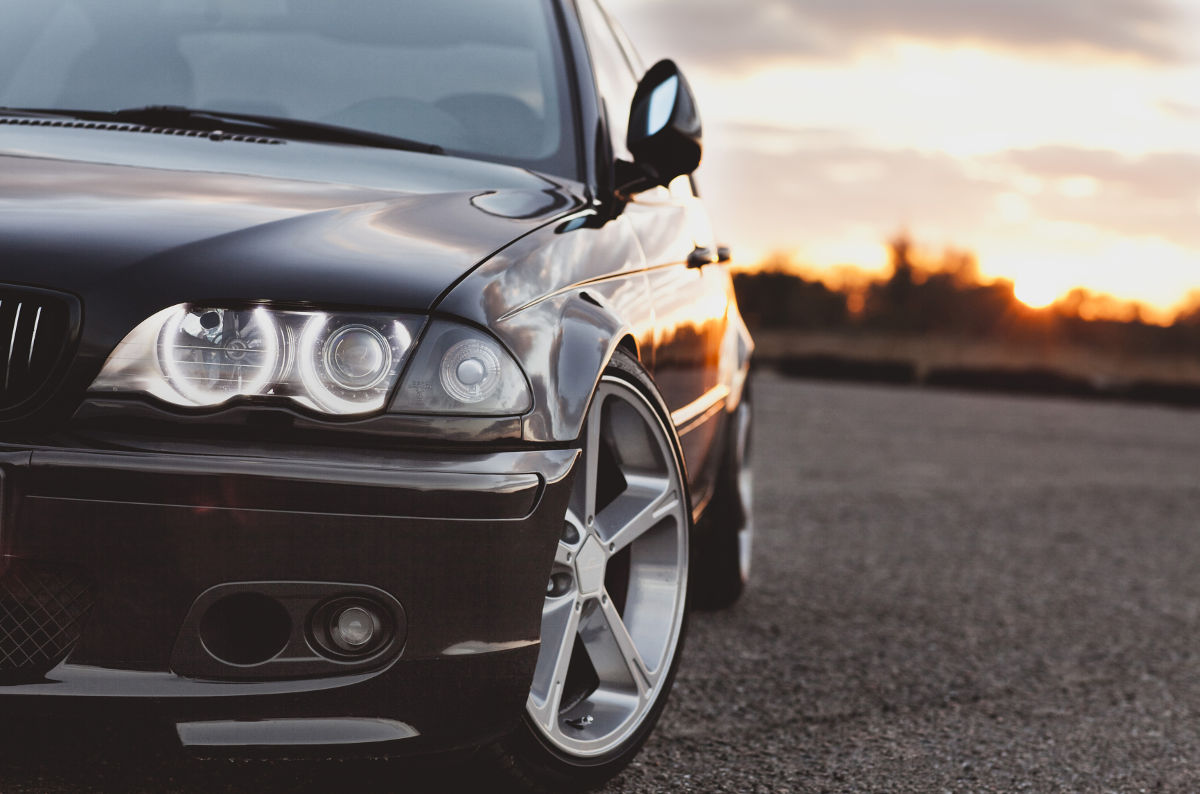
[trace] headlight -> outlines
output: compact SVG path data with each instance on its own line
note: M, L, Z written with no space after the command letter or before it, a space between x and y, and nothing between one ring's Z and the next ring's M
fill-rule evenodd
M369 318L342 318L335 315L317 314L309 318L301 332L297 365L304 394L319 410L342 415L382 409L412 345L412 333L402 321L378 318L372 323Z
M113 352L93 386L93 391L142 392L179 406L214 407L241 396L293 401L313 410L338 415L362 414L383 409L413 346L413 340L424 321L421 317L393 315L274 310L263 306L242 309L179 305L154 315L129 334Z
M529 389L523 373L511 355L494 339L480 330L439 319L433 323L425 335L390 409L394 412L413 413L465 413L500 416L517 415L528 411L532 405Z
M277 381L286 347L282 329L271 313L261 307L251 310L205 309L191 310L181 307L170 315L160 331L157 348L158 361L167 381L187 404L202 406L219 404L235 396L263 394Z
M157 313L137 327L114 350L91 389L95 392L145 393L177 406L215 407L239 397L294 403L319 412L350 417L382 410L407 364L407 371L389 410L394 412L512 416L526 412L532 405L528 384L517 363L498 341L480 330L445 320L434 321L418 348L413 344L426 320L419 316L364 313L279 310L266 307L224 308L182 304Z

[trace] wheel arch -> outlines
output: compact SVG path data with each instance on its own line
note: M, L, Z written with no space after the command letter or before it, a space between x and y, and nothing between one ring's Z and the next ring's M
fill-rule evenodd
M539 443L557 443L573 441L581 431L591 399L608 363L619 348L642 363L641 353L645 348L630 321L620 315L593 289L586 288L569 292L537 303L497 324L495 330L516 354L528 378L533 394L533 407L523 420L523 440ZM547 339L546 328L557 329Z
M645 363L642 358L640 350L636 339L632 334L626 333L618 342L617 348L625 351L644 365Z

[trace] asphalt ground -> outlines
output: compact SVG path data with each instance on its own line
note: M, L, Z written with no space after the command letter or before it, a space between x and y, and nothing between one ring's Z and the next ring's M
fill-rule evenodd
M755 378L757 536L752 588L733 610L693 616L683 665L664 719L642 755L606 792L1200 792L1200 412L1054 399L1002 397L905 388L830 385L763 374ZM460 778L457 763L201 764L117 734L106 748L43 740L18 751L0 746L0 792L138 791L487 791Z

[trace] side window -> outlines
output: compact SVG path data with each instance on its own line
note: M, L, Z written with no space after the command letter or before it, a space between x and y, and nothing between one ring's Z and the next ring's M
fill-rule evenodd
M614 33L605 14L595 0L577 0L580 18L589 50L598 88L606 109L615 152L620 157L631 159L625 145L630 108L637 85L637 79L624 51Z

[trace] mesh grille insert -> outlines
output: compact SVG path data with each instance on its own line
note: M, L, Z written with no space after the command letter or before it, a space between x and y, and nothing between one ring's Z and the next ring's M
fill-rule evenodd
M26 680L40 676L63 660L80 637L85 620L95 601L95 584L85 575L72 567L18 560L5 563L0 577L0 681Z

